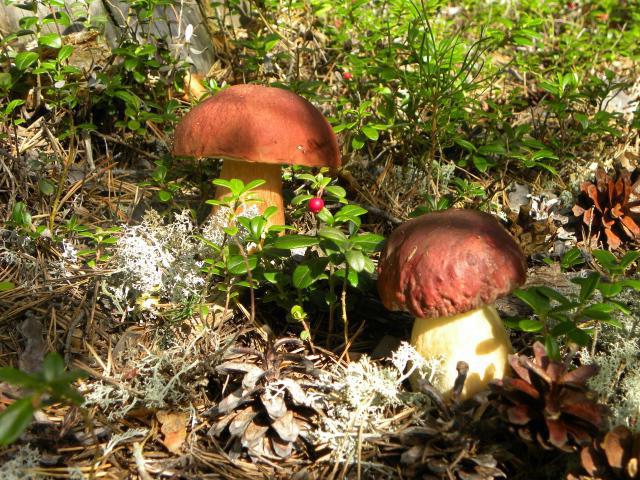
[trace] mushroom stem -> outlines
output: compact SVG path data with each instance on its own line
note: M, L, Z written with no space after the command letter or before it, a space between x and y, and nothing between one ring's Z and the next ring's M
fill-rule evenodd
M425 359L442 359L441 371L443 375L436 380L435 388L445 395L450 395L458 374L456 366L460 360L468 363L469 369L464 387L460 398L465 399L486 388L489 381L495 378L501 378L508 369L508 356L513 350L503 323L493 305L487 306L448 317L434 318L416 318L410 342Z
M225 180L238 179L247 184L256 179L263 179L266 183L253 189L245 194L249 200L243 201L236 211L236 215L256 216L243 213L253 206L261 215L268 206L276 206L278 211L268 219L267 225L285 225L285 220L282 187L281 165L240 161L225 159L219 177ZM215 197L218 201L230 194L229 190L218 186Z

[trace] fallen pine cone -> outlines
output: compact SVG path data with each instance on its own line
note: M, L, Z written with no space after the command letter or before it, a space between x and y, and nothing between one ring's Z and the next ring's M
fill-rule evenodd
M624 241L632 241L640 239L640 179L632 184L631 173L627 170L622 170L614 181L602 168L598 168L595 177L595 182L584 182L581 186L581 191L577 203L572 210L575 217L582 217L584 228L593 238L598 239L604 235L603 241L612 249L618 249Z
M490 480L506 478L506 474L501 470L495 457L490 453L485 436L486 430L479 427L474 417L477 411L483 410L478 402L469 400L460 405L457 400L464 386L469 366L464 362L458 362L458 377L455 383L452 398L454 405L450 409L447 403L431 385L421 381L420 386L438 408L440 417L424 419L424 425L409 428L397 435L402 451L400 459L403 474L408 478L420 478L426 480Z
M634 433L624 426L617 426L591 445L583 447L580 454L581 464L584 471L576 475L570 473L566 480L631 480L640 478L640 433Z
M534 355L533 361L524 355L510 355L509 362L517 378L506 377L500 380L491 381L490 387L495 394L494 401L498 410L513 429L525 440L538 443L545 449L549 450L555 448L565 451L574 451L576 447L588 444L605 426L605 407L595 401L595 394L586 385L586 381L597 372L595 365L584 365L569 372L568 368L569 360L561 361L549 360L545 347L539 341L533 345Z
M229 375L232 390L213 410L214 422L208 434L227 440L226 449L231 458L239 458L245 451L254 461L287 459L294 451L301 450L305 445L305 440L317 414L315 402L306 392L303 380L309 379L313 365L301 354L288 353L283 347L290 346L302 347L303 343L296 339L281 339L268 346L262 353L249 349L235 349L233 353L245 353L243 357L222 363L216 367L216 373ZM253 357L257 362L248 358Z

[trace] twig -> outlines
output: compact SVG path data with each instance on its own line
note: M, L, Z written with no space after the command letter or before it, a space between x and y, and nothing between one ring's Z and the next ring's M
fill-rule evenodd
M469 370L469 366L467 362L463 361L457 361L456 368L458 375L454 383L452 391L452 398L454 402L457 402L459 399L465 383Z
M133 443L133 454L140 478L143 480L153 480L149 473L147 472L141 444L138 442Z
M386 211L374 206L370 205L362 205L368 212L378 216L396 225L402 224L404 221Z

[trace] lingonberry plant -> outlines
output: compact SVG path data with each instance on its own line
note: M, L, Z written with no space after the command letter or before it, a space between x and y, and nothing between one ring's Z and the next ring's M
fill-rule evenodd
M575 276L571 281L577 285L576 293L562 293L556 289L545 285L535 286L515 291L515 295L532 309L534 314L532 318L511 319L506 322L509 327L526 332L532 332L542 335L548 354L554 358L559 358L560 352L559 346L561 342L572 343L585 347L590 345L593 352L600 325L605 324L618 328L622 325L617 315L630 315L632 310L618 297L626 290L640 292L640 280L625 277L624 273L640 256L639 251L630 251L618 260L611 252L603 250L594 250L592 253L597 262L596 266L599 271L592 271L583 276ZM579 261L576 256L576 250L569 250L560 261L562 266L577 265Z
M329 329L333 331L336 315L343 320L346 333L347 323L347 291L349 287L356 288L375 270L371 255L380 248L384 237L373 233L360 232L361 218L368 211L346 200L346 191L338 185L331 185L332 179L321 172L316 175L300 172L295 179L303 181L292 201L295 208L291 213L294 218L312 213L318 221L315 229L307 234L291 233L279 236L287 227L266 226L266 218L272 213L270 209L255 217L237 216L233 213L241 201L246 201L247 195L260 181L245 185L237 180L216 183L229 189L231 194L222 201L215 201L216 205L227 209L228 215L224 241L220 246L206 241L217 253L219 257L206 259L206 272L229 280L217 284L227 289L236 286L254 289L260 286L267 287L264 301L273 301L290 312L291 319L303 323L306 337L309 333L304 322L308 319L307 311L320 309L328 313ZM329 202L326 206L321 196Z
M87 376L83 371L66 371L63 360L57 353L51 352L45 357L40 371L30 374L11 367L0 367L0 380L19 388L23 389L23 396L6 407L0 414L0 445L5 446L15 441L31 423L36 411L54 403L62 403L70 405L82 405L83 397L72 385L75 380Z

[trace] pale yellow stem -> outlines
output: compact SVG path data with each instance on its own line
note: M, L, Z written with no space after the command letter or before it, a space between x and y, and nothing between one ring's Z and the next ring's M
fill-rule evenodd
M411 343L425 359L441 359L443 376L438 378L434 386L446 396L450 394L457 375L456 365L459 360L469 363L469 373L461 396L463 400L487 388L489 380L502 378L509 369L507 356L513 351L508 334L495 308L492 305L449 317L416 319L412 332Z

